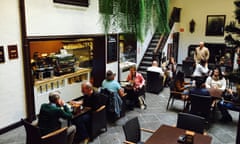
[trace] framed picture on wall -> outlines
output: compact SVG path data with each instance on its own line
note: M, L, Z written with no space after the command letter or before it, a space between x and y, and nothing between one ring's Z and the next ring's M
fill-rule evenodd
M208 36L224 36L225 19L227 17L224 15L207 15L206 26L206 31L205 35Z
M18 52L17 45L8 45L8 51L9 59L17 59L18 57Z
M5 62L4 49L4 47L2 46L0 46L0 63L1 63Z

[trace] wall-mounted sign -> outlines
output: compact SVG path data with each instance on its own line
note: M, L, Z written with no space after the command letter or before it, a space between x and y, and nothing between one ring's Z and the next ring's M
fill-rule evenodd
M5 62L4 49L4 47L2 46L0 46L0 63L1 63Z
M109 63L117 61L118 58L117 53L118 53L117 48L117 38L116 36L118 35L110 35L108 36L107 51L107 63Z
M17 45L8 45L8 51L9 59L14 59L18 58L18 54Z

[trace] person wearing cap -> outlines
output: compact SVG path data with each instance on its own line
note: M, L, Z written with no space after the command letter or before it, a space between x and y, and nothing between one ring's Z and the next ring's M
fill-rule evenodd
M61 123L59 120L60 118L67 119L71 120L73 116L71 112L71 111L67 105L60 97L60 93L58 92L53 92L49 94L49 103L46 103L42 104L40 109L38 125L40 129L42 135L44 135L54 131L61 128ZM76 132L76 128L75 125L70 125L67 130L68 140L68 144L72 144L73 142L74 136Z
M207 62L209 58L210 54L210 53L207 47L204 46L204 42L200 42L199 45L200 46L195 49L194 58L194 59L196 63L196 64L200 62L202 60L206 61Z

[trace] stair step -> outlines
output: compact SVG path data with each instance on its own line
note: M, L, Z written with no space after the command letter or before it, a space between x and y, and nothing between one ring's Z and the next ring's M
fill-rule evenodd
M152 51L157 47L155 46L150 46L146 49L148 50L152 50Z
M145 70L149 67L151 66L145 65L141 65L140 67L139 65L139 69Z
M144 56L143 59L143 61L152 61L153 58L151 57Z
M158 43L159 39L155 38L151 40L151 43Z
M150 61L143 61L140 63L147 65L151 65L153 63Z
M152 43L148 45L150 46L148 47L152 47L155 48L156 47L158 43Z

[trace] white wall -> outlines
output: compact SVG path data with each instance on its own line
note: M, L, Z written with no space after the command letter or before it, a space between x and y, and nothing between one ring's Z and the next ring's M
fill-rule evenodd
M26 117L24 84L23 71L23 63L21 46L19 14L18 0L1 0L0 10L1 8L0 19L0 46L4 46L5 58L5 63L0 63L0 82L1 86L0 91L0 129L18 121L23 117ZM54 4L52 0L25 0L26 9L26 13L27 35L30 36L64 35L79 34L102 34L100 19L98 11L98 0L89 0L90 4L87 8ZM213 42L223 42L224 37L206 37L205 35L206 15L226 14L226 22L228 23L233 18L233 12L235 8L233 4L233 0L170 0L171 7L175 6L182 8L181 20L179 28L184 28L184 32L180 33L179 53L179 57L178 61L181 62L187 55L187 48L189 44L196 44L200 41ZM10 60L8 59L7 46L12 44L17 44L19 57L18 59ZM139 61L145 51L146 43L138 43L137 50L138 58L137 62L139 63ZM192 34L188 31L189 27L189 23L192 18L196 21L196 31ZM117 64L118 63L112 63L107 66L107 68L115 69ZM150 36L145 37L150 40Z
M53 0L25 0L26 10L27 32L27 36L37 36L42 35L40 36L53 35L86 34L91 34L102 33L101 28L101 24L99 15L98 10L98 0L89 0L89 7L83 7L75 6L60 4L53 3Z
M23 76L23 63L21 45L19 16L18 1L14 0L1 0L0 9L1 9L0 18L1 19L0 24L0 46L4 46L5 59L5 63L0 63L0 107L0 129L4 127L17 121L26 116L25 105L24 79ZM18 53L19 57L16 59L10 60L8 57L8 53L7 46L12 44L17 45L18 49Z
M233 3L234 0L181 0L170 0L170 3L171 7L175 7L182 8L181 11L181 16L180 20L179 27L185 29L183 30L185 31L180 33L180 37L179 50L180 48L178 55L178 62L182 64L182 60L186 58L187 54L188 46L191 44L199 44L200 40L201 41L216 43L224 43L224 36L205 36L205 30L207 15L226 15L226 21L225 25L230 23L229 22L234 19L234 14L235 6ZM195 26L195 32L190 34L189 29L189 23L193 18L196 23ZM179 31L179 28L175 30Z

